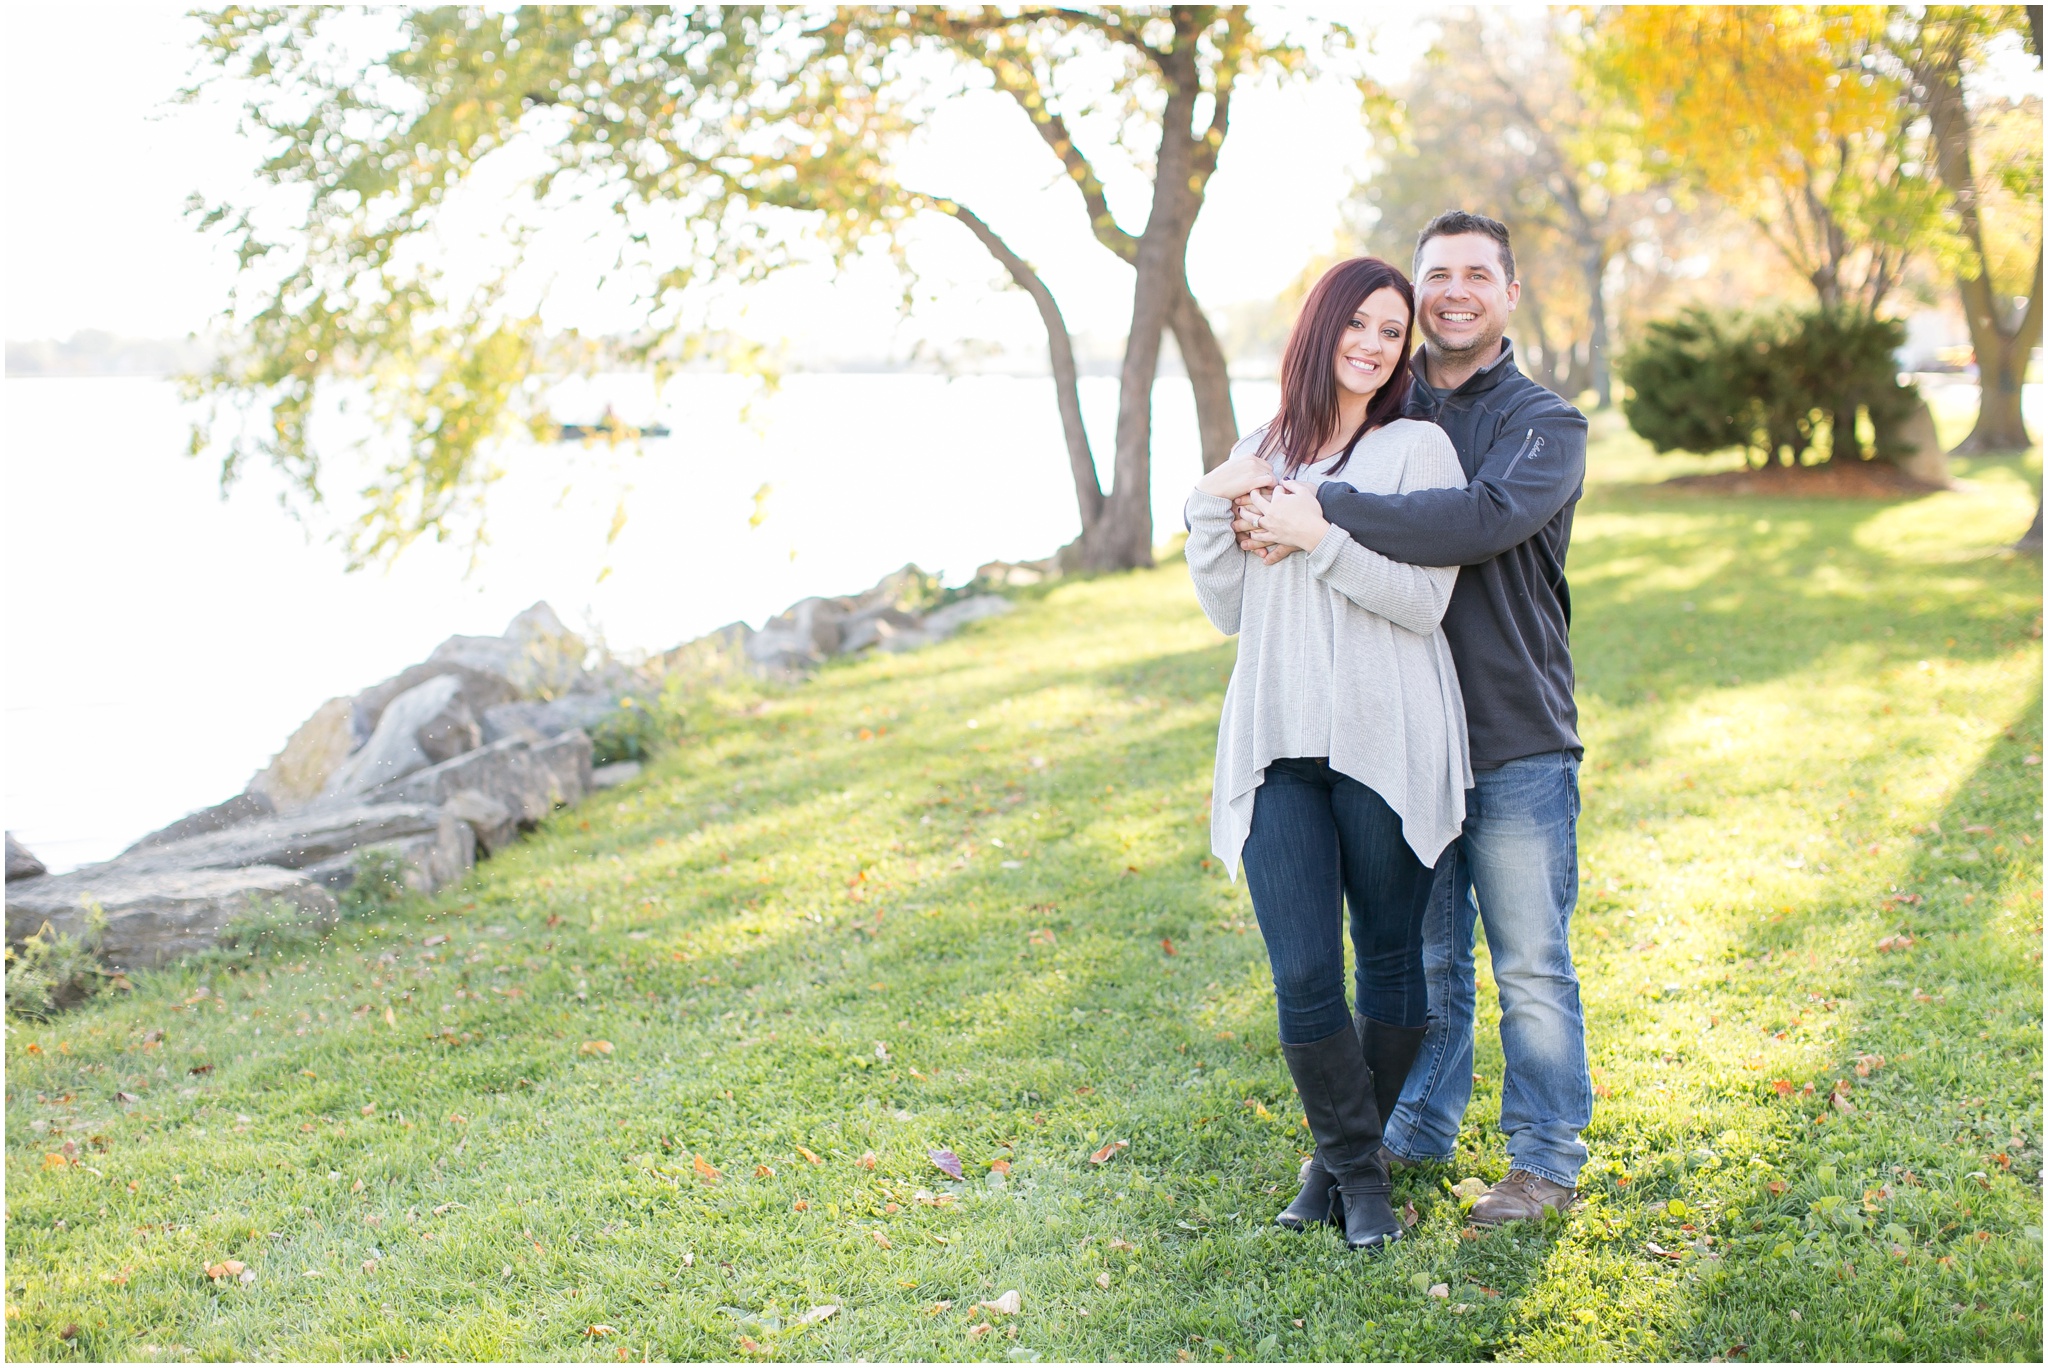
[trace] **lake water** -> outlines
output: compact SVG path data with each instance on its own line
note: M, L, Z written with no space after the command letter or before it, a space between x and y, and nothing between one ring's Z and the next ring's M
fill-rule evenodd
M422 658L450 633L497 634L516 611L545 598L573 628L599 631L614 649L661 650L740 618L757 625L801 596L858 591L908 561L960 583L986 560L1042 558L1079 532L1050 381L1022 376L790 375L776 394L751 400L747 383L724 375L680 377L656 414L674 433L635 456L563 446L512 451L490 504L490 542L473 570L464 547L417 545L392 568L345 574L327 523L303 527L278 507L276 478L257 471L222 502L213 464L185 457L188 416L169 382L132 379L7 380L0 390L5 434L5 825L56 870L109 856L149 829L236 792L323 699L359 690ZM1160 537L1179 528L1179 507L1200 466L1186 381L1162 378L1155 394L1154 518ZM561 405L565 416L611 402L631 418L656 411L643 385L619 376L592 382ZM1099 461L1106 466L1116 399L1114 378L1083 379L1083 401ZM1236 388L1242 427L1270 415L1278 389L1252 382ZM611 545L605 540L622 497L628 521Z

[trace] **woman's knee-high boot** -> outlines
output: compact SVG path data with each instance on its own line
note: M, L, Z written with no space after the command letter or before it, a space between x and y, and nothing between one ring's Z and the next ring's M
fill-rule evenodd
M1371 1077L1356 1030L1349 1028L1306 1046L1282 1044L1282 1051L1300 1096L1321 1163L1332 1175L1341 1198L1346 1241L1352 1248L1371 1248L1402 1238L1403 1228L1390 1202L1391 1185L1380 1153L1381 1126Z
M1341 1228L1344 1223L1335 1179L1317 1153L1302 1162L1298 1178L1300 1191L1290 1205L1275 1216L1274 1223L1286 1229L1300 1231L1323 1223ZM1366 1044L1369 1019L1361 1015L1353 1019L1363 1048ZM1383 1127L1388 1111L1383 1105L1380 1112ZM1420 1035L1418 1031L1417 1042L1419 1048Z
M1375 1099L1383 1131L1392 1117L1409 1073L1426 1035L1426 1027L1409 1028L1393 1026L1359 1015L1354 1019L1367 1066L1373 1077Z

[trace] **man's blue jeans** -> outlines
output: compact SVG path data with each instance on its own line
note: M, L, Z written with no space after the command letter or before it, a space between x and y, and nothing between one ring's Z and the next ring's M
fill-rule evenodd
M1500 1028L1505 1065L1500 1118L1512 1167L1573 1187L1588 1153L1579 1136L1591 1117L1592 1098L1579 987L1569 947L1569 926L1577 895L1578 760L1560 752L1525 757L1475 775L1462 834L1440 859L1423 935L1429 1004L1427 1034L1386 1132L1387 1147L1407 1159L1451 1159L1472 1088L1475 1005L1475 916L1483 919L1501 1008Z

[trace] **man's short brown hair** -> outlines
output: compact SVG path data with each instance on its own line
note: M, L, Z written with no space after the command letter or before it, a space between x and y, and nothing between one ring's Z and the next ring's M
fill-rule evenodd
M1508 229L1504 223L1489 217L1460 210L1451 210L1437 215L1421 231L1417 240L1412 268L1419 281L1421 253L1426 243L1436 237L1472 234L1481 234L1495 239L1505 275L1505 284L1516 280L1516 270Z

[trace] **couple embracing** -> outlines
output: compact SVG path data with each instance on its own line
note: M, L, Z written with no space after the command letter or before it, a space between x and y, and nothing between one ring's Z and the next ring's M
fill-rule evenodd
M1240 861L1273 969L1281 1045L1315 1141L1298 1196L1275 1220L1290 1228L1337 1224L1353 1248L1379 1247L1401 1237L1389 1167L1451 1159L1472 1083L1475 918L1483 918L1500 1002L1505 1075L1500 1106L1511 1171L1472 1207L1477 1225L1541 1217L1574 1201L1592 1103L1579 992L1567 935L1577 893L1578 758L1564 562L1585 465L1585 418L1520 373L1503 329L1520 293L1507 228L1489 217L1451 211L1421 231L1410 281L1385 261L1361 257L1332 267L1310 293L1284 353L1280 412L1199 482L1188 503L1187 560L1204 612L1240 643L1219 729L1212 817L1212 848L1234 876ZM1356 1017L1346 1005L1342 941L1347 903L1355 956Z

